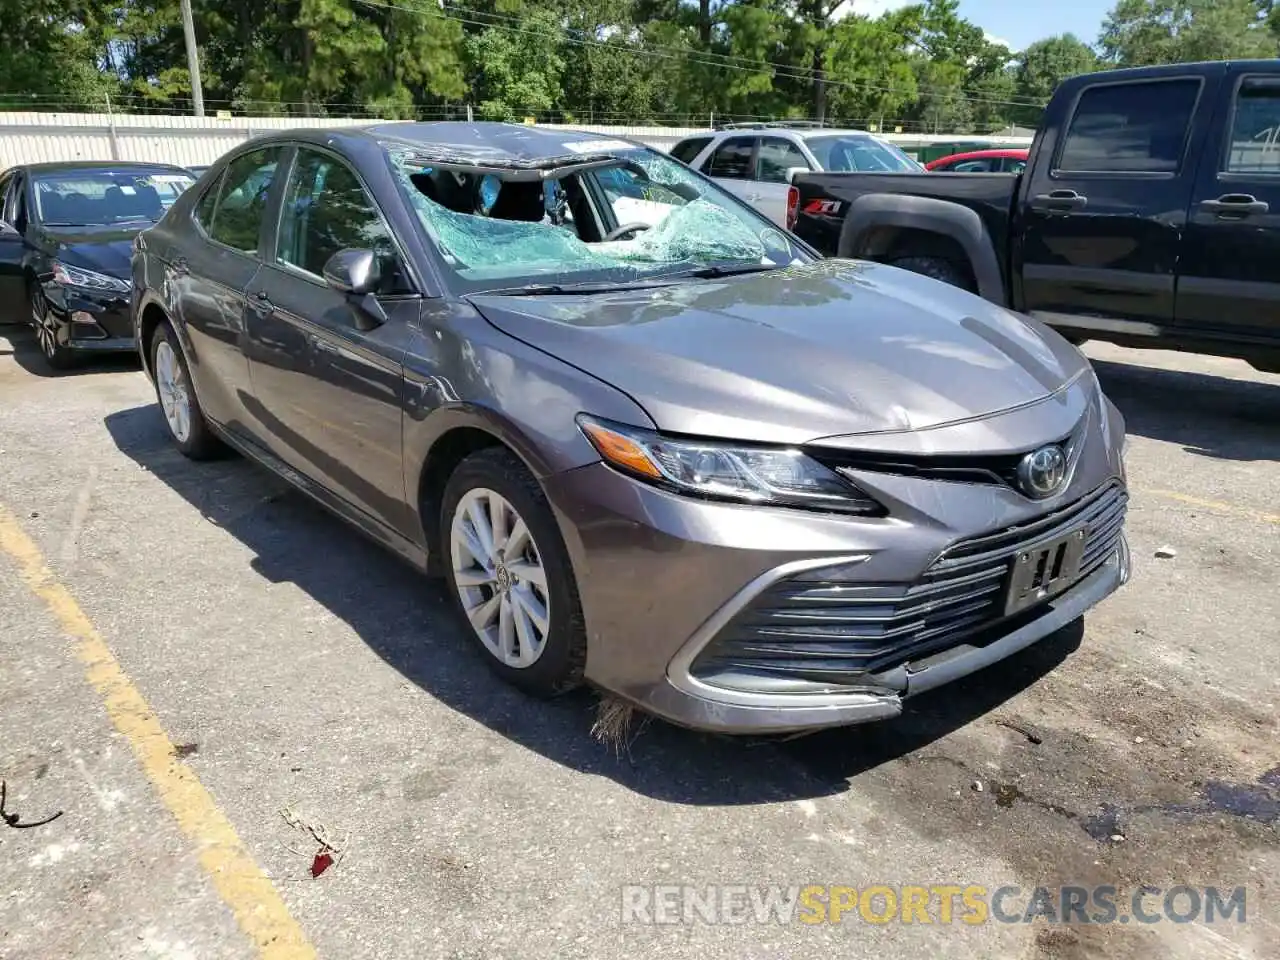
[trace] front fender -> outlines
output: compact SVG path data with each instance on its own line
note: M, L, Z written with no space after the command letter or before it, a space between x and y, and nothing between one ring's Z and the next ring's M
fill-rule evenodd
M952 239L964 250L983 298L1001 305L1006 304L1005 285L992 238L980 216L972 209L946 200L897 194L880 193L864 195L852 201L842 227L838 255L842 257L866 256L868 242L876 228L894 227L932 233Z

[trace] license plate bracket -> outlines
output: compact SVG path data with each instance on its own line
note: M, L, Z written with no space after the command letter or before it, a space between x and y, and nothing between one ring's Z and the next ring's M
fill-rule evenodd
M1087 530L1082 528L1067 535L1031 548L1021 550L1015 555L1005 599L1005 616L1012 615L1053 597L1069 587L1078 577L1087 537Z

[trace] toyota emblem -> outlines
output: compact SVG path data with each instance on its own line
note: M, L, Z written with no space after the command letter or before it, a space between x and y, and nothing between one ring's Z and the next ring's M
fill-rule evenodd
M1018 465L1017 474L1019 486L1026 495L1035 499L1041 499L1049 497L1060 491L1066 478L1067 470L1067 458L1062 448L1057 445L1047 445L1025 455Z

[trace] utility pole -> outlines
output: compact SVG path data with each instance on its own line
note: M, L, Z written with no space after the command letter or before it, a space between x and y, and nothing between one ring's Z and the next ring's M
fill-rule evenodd
M198 52L195 35L191 5L191 0L180 0L181 13L192 89L194 113L198 118L205 115L204 109Z

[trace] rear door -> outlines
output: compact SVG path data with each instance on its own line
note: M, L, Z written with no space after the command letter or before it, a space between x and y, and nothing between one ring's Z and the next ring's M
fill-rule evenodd
M1149 334L1172 322L1177 261L1200 141L1212 111L1213 78L1173 72L1169 77L1141 81L1097 82L1081 87L1064 125L1065 133L1039 151L1026 186L1019 249L1013 262L1022 282L1020 307L1052 323Z
M196 379L201 402L209 416L233 430L260 439L261 427L249 409L252 394L246 350L246 289L260 268L260 247L271 191L287 146L275 145L237 155L197 201L192 217L198 238L169 250L165 265L166 281L173 286L194 357L192 376Z
M727 190L748 202L753 202L752 197L757 194L756 184L754 180L756 136L733 136L721 141L704 161L701 172L710 177Z
M1225 84L1216 128L1226 133L1221 141L1206 144L1191 202L1178 284L1176 314L1179 325L1280 341L1280 171L1280 75L1244 74Z
M781 226L786 227L787 198L790 187L789 169L797 167L809 170L811 166L798 146L786 138L770 136L762 136L759 141L756 159L756 195L759 199L752 201L759 211Z

